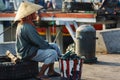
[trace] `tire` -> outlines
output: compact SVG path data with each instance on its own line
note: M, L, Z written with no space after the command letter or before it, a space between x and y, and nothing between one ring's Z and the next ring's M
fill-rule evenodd
M8 61L10 60L5 57L0 57L0 80L21 80L29 78L31 78L35 77L38 73L38 62L30 61L20 62L16 64L15 64L10 61Z

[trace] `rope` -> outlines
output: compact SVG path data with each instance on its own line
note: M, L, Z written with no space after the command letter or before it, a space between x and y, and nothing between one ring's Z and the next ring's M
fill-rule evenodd
M16 22L14 22L11 24L12 25L7 28L1 33L0 32L0 36L7 31L13 27L18 23Z
M11 28L12 27L9 27L6 29L1 33L0 32L0 36Z

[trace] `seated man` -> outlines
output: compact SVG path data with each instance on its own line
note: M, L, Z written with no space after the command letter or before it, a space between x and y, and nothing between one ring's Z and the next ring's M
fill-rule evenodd
M46 76L44 75L46 70L48 69L48 71L47 75L50 76L60 76L60 74L55 71L54 68L54 62L59 58L57 57L61 56L61 54L60 50L56 44L50 44L41 37L36 30L33 21L36 20L37 14L36 16L36 11L42 8L42 6L32 3L28 2L22 2L20 6L19 7L19 8L15 17L15 20L13 21L19 21L16 32L16 50L19 58L25 60L31 60L39 62L43 62L44 63L38 75L37 74L37 78L42 78ZM43 78L42 80L44 80Z

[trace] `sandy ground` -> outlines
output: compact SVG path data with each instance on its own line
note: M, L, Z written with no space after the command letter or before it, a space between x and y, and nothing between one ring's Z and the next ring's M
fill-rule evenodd
M100 54L96 55L96 56L98 60L98 62L94 64L85 64L84 62L82 69L82 75L81 80L120 80L120 54L103 54L105 55L101 54ZM58 63L56 63L56 67L58 67Z
M84 62L82 69L82 75L81 80L120 80L120 54L100 54L96 55L96 56L98 60L98 62L93 64L85 64ZM59 63L57 62L56 61L55 66L56 71L60 72L59 71ZM54 77L50 79L54 80L60 80L60 78L58 77ZM33 80L35 79L31 79L29 80ZM41 65L40 63L39 65Z
M82 74L82 80L120 80L120 54L112 54L100 55L101 54L97 55L98 62L95 64L83 64L83 66L82 71L83 69Z

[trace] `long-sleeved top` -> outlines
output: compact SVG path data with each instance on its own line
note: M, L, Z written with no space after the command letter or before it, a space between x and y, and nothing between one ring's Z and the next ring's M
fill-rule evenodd
M37 50L40 49L47 49L52 48L47 41L46 41L39 35L34 26L33 26L29 24L25 23L26 24L18 25L16 32L16 50L19 58L24 58L22 59L27 58L28 58L32 56L34 54L36 54Z

